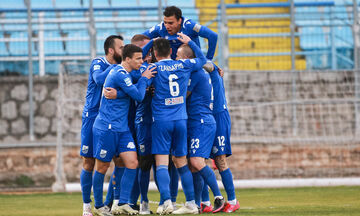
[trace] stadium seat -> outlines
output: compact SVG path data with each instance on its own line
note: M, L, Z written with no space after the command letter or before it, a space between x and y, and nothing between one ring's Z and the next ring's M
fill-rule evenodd
M26 7L24 3L24 0L12 0L10 1L0 1L0 8L4 8L4 9L8 8L15 9L25 9Z
M135 0L122 0L120 1L111 1L112 7L134 7L138 6L137 1Z
M79 55L86 54L86 55L90 54L90 47L89 36L87 32L88 31L69 31L68 34L68 39L71 39L67 41L66 42L66 53L73 55ZM78 38L80 40L75 40ZM88 40L83 40L86 39Z
M49 56L56 55L63 55L65 54L64 49L63 42L59 40L54 41L50 41L46 40L44 43L44 49L45 55ZM50 31L46 32L45 31L44 37L47 39L60 39L61 37L61 36L58 31Z
M53 8L53 4L52 1L46 0L31 0L31 7L34 8Z
M80 0L55 0L55 8L78 8L82 7L81 2L80 4Z

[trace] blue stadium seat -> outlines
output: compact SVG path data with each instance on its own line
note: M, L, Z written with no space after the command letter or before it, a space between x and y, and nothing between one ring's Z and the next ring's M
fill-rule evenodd
M300 42L300 47L305 50L310 49L326 49L330 47L330 42L327 38L321 27L302 27L300 33L301 31Z
M45 55L51 55L49 56L56 55L63 55L65 54L63 44L63 42L59 40L53 41L48 41L46 40L44 43L44 49ZM61 36L58 31L46 31L44 35L45 39L59 39L61 38Z
M80 38L89 38L87 31L69 31L68 34L68 38L70 39L74 39L79 38L79 40L72 40L66 41L66 53L72 54L74 55L89 54L90 52L90 44L89 39L85 40L81 40Z
M51 0L50 1L48 0L31 0L31 7L34 8L53 8L53 5Z
M167 0L167 5L170 6L174 5L181 8L182 7L195 7L195 1L193 0L181 0L183 1L175 0Z
M9 1L0 1L0 8L7 8L18 9L22 9L26 8L25 3L24 5L24 0L13 0Z
M112 0L111 3L112 5L110 6L115 7L134 7L138 6L136 0Z
M80 0L56 0L55 3L55 7L58 8L78 8L82 7Z

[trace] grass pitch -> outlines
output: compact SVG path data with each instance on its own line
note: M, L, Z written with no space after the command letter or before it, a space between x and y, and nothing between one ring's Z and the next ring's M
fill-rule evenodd
M360 187L306 187L304 188L289 188L267 189L240 189L236 190L237 197L240 202L241 209L236 212L231 215L272 216L284 215L299 216L313 216L317 215L346 216L360 216ZM80 193L45 193L43 194L0 194L0 216L80 216L82 213L82 199ZM149 194L150 201L159 201L159 193L152 190ZM183 203L184 199L183 192L179 190L178 203ZM151 208L155 213L157 204L151 204ZM218 216L227 214L218 212Z

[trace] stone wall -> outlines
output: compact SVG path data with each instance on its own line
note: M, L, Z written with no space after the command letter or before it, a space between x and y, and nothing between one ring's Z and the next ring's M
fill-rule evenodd
M291 111L281 108L275 108L263 116L263 109L249 109L249 113L237 108L240 103L283 101L289 100L291 96L291 76L287 73L250 72L230 73L231 105L236 108L231 109L232 122L233 154L229 159L229 163L235 178L240 179L262 178L325 177L360 176L360 143L356 142L328 143L324 142L308 143L275 143L244 142L234 143L246 135L251 136L265 135L275 136L291 134L291 122L280 124L278 129L279 119L291 119ZM57 76L40 77L34 77L34 124L35 142L30 142L29 137L29 124L28 81L27 77L0 77L0 187L4 188L21 185L24 181L36 186L50 186L54 179L54 168L56 152L54 146L56 141L58 85ZM351 88L353 80L351 73L344 72L335 74L308 73L298 74L297 81L298 92L297 98L308 99L314 99L318 97L328 99L339 97L350 98L354 96ZM66 146L64 152L65 172L68 182L78 182L81 168L81 159L79 155L81 113L77 107L75 110L65 111L65 142L72 142L71 146ZM348 102L344 105L332 110L340 130L336 130L339 134L350 135L354 134L354 110ZM299 123L299 128L303 127L305 132L313 131L313 135L318 135L325 131L329 131L326 124L320 119L332 119L319 109L317 117L313 107L309 110L303 105L304 110L299 110L299 114L308 113L313 115L308 118L319 119L316 128L307 128ZM75 78L74 86L86 86L87 75ZM77 98L83 97L85 89L81 92L66 88L70 93L81 94ZM24 147L27 144L40 147ZM275 127L274 131L263 129ZM41 146L45 142L47 147ZM21 143L22 147L15 147Z
M0 77L0 125L0 143L6 143L29 142L29 103L28 78L23 76L17 77ZM56 100L58 96L57 90L58 82L57 77L48 76L43 78L34 77L33 94L34 108L34 134L37 141L54 141L56 137Z

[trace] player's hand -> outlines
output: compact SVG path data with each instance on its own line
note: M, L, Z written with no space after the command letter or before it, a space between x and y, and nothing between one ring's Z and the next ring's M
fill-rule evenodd
M109 87L105 87L107 88L103 88L103 93L106 99L116 99L117 97L117 90L113 88Z
M156 69L156 66L152 65L149 65L146 70L142 73L142 76L147 78L150 79L153 77L155 77L155 74L158 72L154 69Z
M182 33L177 33L178 37L178 40L185 44L187 44L191 41L190 37Z
M223 77L224 76L224 72L219 66L218 68L218 72L221 77Z

